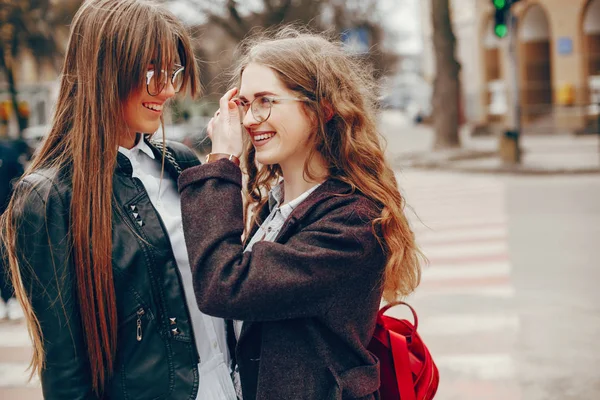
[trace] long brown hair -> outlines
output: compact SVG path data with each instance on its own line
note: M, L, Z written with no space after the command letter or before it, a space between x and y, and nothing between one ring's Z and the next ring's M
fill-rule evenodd
M252 62L271 68L288 89L309 100L303 103L305 110L315 124L312 149L308 157L304 172L307 177L313 178L308 166L311 158L318 152L326 162L329 176L344 181L383 207L380 215L373 223L374 231L380 231L387 254L383 296L386 301L393 301L412 292L420 282L420 259L422 255L416 244L404 212L404 200L399 192L393 171L385 160L382 139L377 130L377 87L373 77L372 70L366 62L347 53L340 44L319 35L306 32L294 27L286 26L274 32L261 33L240 45L241 53L233 78L238 84L245 67ZM257 211L267 200L266 192L282 174L279 165L256 166L254 146L249 142L246 147L244 163L248 173L246 188L246 216L250 208ZM255 215L249 227L258 223Z
M78 303L92 377L92 385L97 394L101 394L105 384L111 375L116 354L117 334L117 316L112 267L112 223L113 173L115 168L120 135L127 131L121 104L133 93L145 89L145 73L148 65L154 64L157 75L170 68L177 59L185 68L184 84L194 96L199 89L198 73L189 36L182 24L170 13L157 4L143 0L89 0L82 5L73 19L69 41L61 78L59 95L51 131L34 158L25 175L41 169L68 172L72 180L72 195L70 213L70 225L71 260L74 267ZM3 233L16 293L27 316L29 330L34 342L34 355L32 361L32 374L44 367L43 340L39 322L33 311L21 278L22 267L17 261L16 234L19 221L14 220L14 208L20 197L18 192L3 217Z

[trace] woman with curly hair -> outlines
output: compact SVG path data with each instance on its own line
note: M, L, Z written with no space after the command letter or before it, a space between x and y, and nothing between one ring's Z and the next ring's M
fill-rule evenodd
M391 168L387 165L376 125L376 91L369 68L324 37L285 28L275 35L246 43L236 74L239 84L220 99L220 108L209 125L213 148L205 164L185 170L179 179L184 227L198 305L207 314L235 320L231 341L236 342L235 363L240 375L243 399L378 399L379 361L367 350L382 297L389 302L412 292L420 280L419 252L403 210L404 203ZM241 154L247 178L242 181ZM241 192L245 180L246 210ZM248 224L244 216L253 214Z

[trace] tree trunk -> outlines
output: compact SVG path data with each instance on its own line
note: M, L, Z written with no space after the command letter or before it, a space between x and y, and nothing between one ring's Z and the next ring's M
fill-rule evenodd
M433 118L436 137L433 149L443 149L460 147L459 128L459 116L460 86L459 77L460 65L457 61L455 55L456 39L453 32L450 17L449 0L431 0L432 12L433 40L436 71L432 101L433 105Z

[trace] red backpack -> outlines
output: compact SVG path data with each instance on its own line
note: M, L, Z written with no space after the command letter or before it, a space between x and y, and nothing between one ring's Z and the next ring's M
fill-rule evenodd
M439 372L427 348L417 332L418 320L416 313L411 306L401 301L385 305L378 313L376 327L368 349L380 359L380 375L381 385L379 391L382 400L428 400L433 399L439 385ZM388 309L399 304L409 307L414 317L414 326L408 321L383 315Z

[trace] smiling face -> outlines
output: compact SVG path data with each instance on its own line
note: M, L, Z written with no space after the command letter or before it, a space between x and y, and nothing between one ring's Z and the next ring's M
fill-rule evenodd
M157 131L161 122L161 118L166 101L176 94L171 81L171 70L176 67L172 67L168 72L167 84L160 93L154 96L149 95L146 85L146 81L144 81L140 88L130 94L123 104L124 119L128 129L127 135L123 139L120 145L124 147L131 148L135 143L136 133L153 133ZM155 69L154 65L148 65L148 71ZM142 76L146 79L146 73Z
M301 98L298 94L286 88L272 69L263 65L251 62L244 70L241 79L239 99L248 105L257 97L264 96L274 100L269 118L263 122L257 121L249 109L243 118L243 123L251 139L256 151L256 160L263 165L279 164L284 174L303 170L305 162L310 150L311 143L309 139L313 130L313 124L306 112L302 101L290 100ZM286 99L280 101L276 99Z

